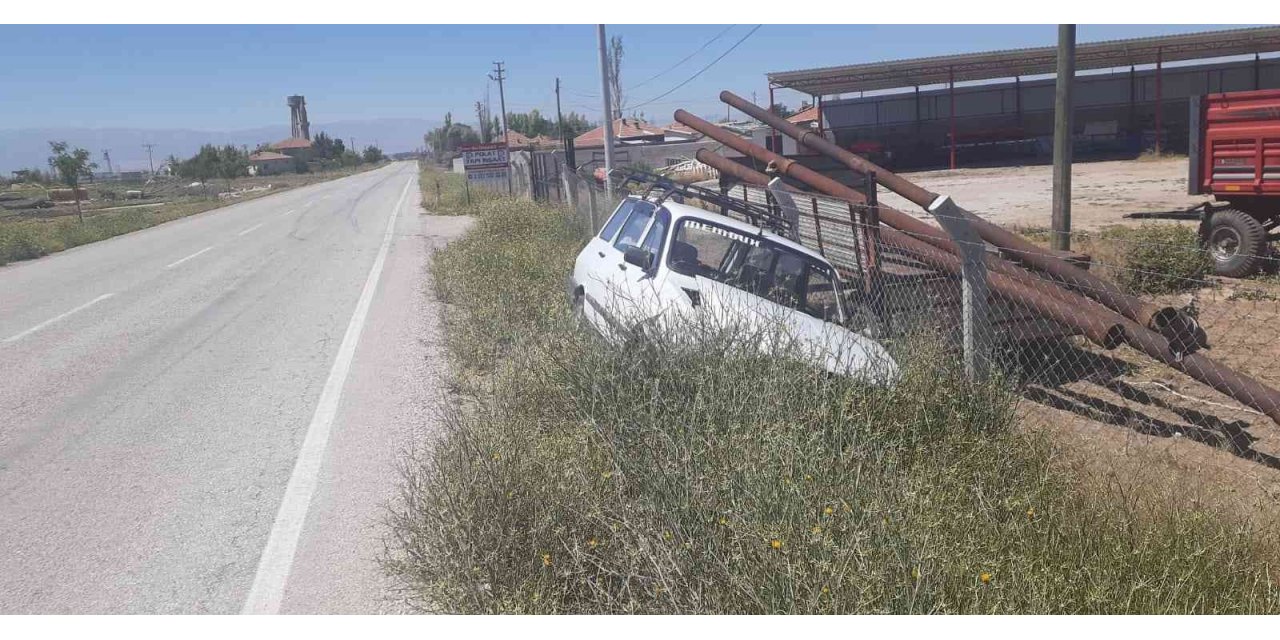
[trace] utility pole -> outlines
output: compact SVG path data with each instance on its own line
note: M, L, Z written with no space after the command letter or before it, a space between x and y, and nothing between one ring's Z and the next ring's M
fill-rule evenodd
M555 89L557 109L557 130L562 142L562 147L567 149L567 144L563 143L566 138L564 130L564 122L561 109L560 82L560 78L556 77Z
M1064 251L1070 250L1071 179L1073 135L1073 113L1072 90L1075 72L1075 25L1059 25L1054 123L1052 218L1051 248Z
M494 62L495 68L494 74L488 77L498 83L500 95L501 120L503 132L503 142L506 143L507 139L507 113L505 107L504 82L505 76L505 72L503 68L503 62Z
M113 170L109 152L109 149L103 151L103 157L108 167L108 175L114 174L114 170Z
M498 82L500 95L501 122L503 131L502 143L505 148L509 144L507 118L507 112L505 108L504 82L505 76L503 66L504 62L494 62L495 68L495 74L488 77ZM511 173L508 165L507 177L508 175L508 189L509 195L513 195L513 187Z
M141 146L147 149L149 162L150 174L154 177L155 173L152 152L155 145L150 143L148 143Z
M601 71L603 112L605 121L604 128L605 180L606 193L611 205L613 198L613 192L611 180L613 167L613 126L610 87L609 67L606 38L605 25L598 24L598 38L600 65Z

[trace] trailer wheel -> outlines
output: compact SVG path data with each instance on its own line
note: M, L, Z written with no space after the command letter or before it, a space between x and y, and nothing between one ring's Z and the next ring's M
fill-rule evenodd
M1248 276L1258 272L1266 260L1268 250L1266 230L1258 220L1250 215L1235 209L1222 209L1212 214L1208 226L1205 242L1214 261L1214 274L1222 276L1240 278Z

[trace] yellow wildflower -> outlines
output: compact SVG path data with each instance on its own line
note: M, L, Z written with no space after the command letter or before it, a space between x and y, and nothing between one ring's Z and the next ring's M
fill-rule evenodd
M663 533L663 535L664 539L669 540L673 539L673 535L671 531L667 530L666 529Z
M771 547L776 550L781 549L784 544L782 540L778 539L772 539L770 543Z
M920 579L920 570L918 566L913 566L911 573L913 579L918 580Z
M725 517L723 516L719 518L719 524L723 526L729 526L729 520Z
M496 452L492 454L492 459L496 461L500 459L500 454Z
M811 530L813 534L821 534L822 530L821 526L816 525L814 526L813 526Z
M1033 507L1031 507L1026 511L1026 515L1029 520L1033 520L1035 516L1035 511Z
M992 578L991 574L988 572L982 572L979 577L981 582L984 584L988 584Z
M610 471L606 471L601 474L602 478L607 480L611 478L612 476L612 472Z
M596 538L592 537L587 542L587 543L589 547L594 549L598 544L598 542Z
M804 479L807 481L812 481L813 479L814 478L810 475L809 474L805 474Z
M828 516L829 516L833 515L834 511L832 507L828 506L823 509L823 515Z
M552 565L552 560L550 554L544 553L541 557L543 564L548 567Z

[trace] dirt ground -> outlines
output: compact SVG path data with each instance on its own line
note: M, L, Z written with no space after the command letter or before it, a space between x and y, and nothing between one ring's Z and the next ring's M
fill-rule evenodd
M1183 157L1080 163L1074 165L1072 177L1072 226L1074 230L1087 231L1118 224L1138 224L1121 216L1126 213L1184 209L1208 200L1203 196L1186 195L1187 157ZM1037 166L981 168L904 173L905 177L936 193L951 196L961 207L1003 226L1049 227L1052 189L1052 166ZM901 210L915 213L920 208L881 188L881 201Z
M1175 505L1207 505L1228 516L1248 520L1270 536L1271 547L1280 549L1280 425L1206 386L1125 346L1106 352L1074 337L1065 343L1031 345L1022 356L1030 383L1024 387L1021 424L1027 429L1049 435L1065 461L1091 482L1122 492L1138 508L1168 508ZM1245 281L1211 277L1202 290L1159 298L1158 303L1196 308L1211 345L1206 355L1280 389L1280 281L1273 277ZM1114 225L1137 225L1141 222L1122 218L1126 212L1183 210L1208 199L1186 194L1187 158L1172 158L1080 163L1073 168L1072 230L1086 232ZM930 190L953 197L959 205L1002 226L1045 230L1050 224L1052 182L1050 165L918 172L904 176ZM881 188L882 202L928 219L918 207Z

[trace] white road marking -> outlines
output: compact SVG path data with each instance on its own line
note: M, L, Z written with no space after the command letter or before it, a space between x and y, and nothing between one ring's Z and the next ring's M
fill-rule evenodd
M205 248L190 255L167 265L165 269L173 268L204 253L213 249L215 247L211 246Z
M285 216L290 215L296 211L296 209L292 209L287 211L280 215Z
M80 311L87 309L95 304L111 297L116 294L112 293L108 293L100 296L91 301L39 324L4 340L5 343L14 342L22 338L68 317Z
M236 235L243 236L263 226L264 223L260 223L258 224L243 230Z
M392 240L396 221L412 182L411 176L389 218L379 252L372 266L323 389L297 458L266 544L260 558L253 583L242 609L243 614L274 614L279 612L299 540L312 497L317 487L319 473L344 386Z

